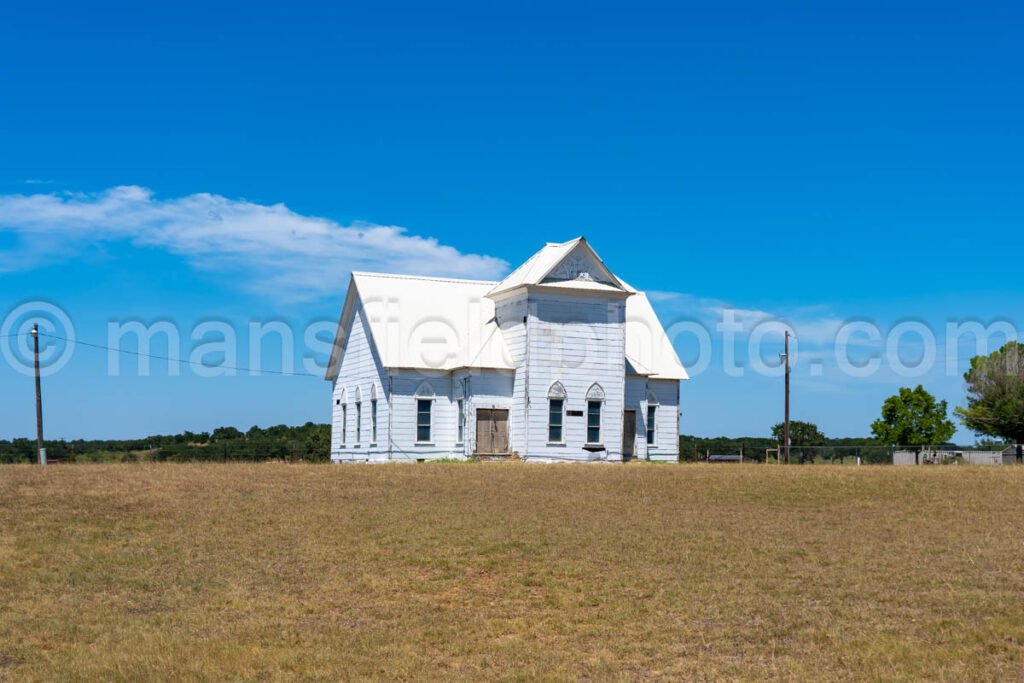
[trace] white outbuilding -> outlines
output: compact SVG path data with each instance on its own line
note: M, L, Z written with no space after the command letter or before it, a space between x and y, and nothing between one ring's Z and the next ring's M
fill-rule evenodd
M539 461L620 461L634 459L677 460L680 382L688 377L646 296L615 276L583 237L562 243L549 243L501 282L355 272L351 277L326 376L333 386L332 461L414 461L445 458L517 456Z

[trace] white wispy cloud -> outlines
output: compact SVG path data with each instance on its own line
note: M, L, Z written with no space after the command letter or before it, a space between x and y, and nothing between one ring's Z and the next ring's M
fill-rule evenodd
M352 269L474 278L498 278L509 270L507 261L490 256L464 253L433 238L410 234L405 227L364 224L342 225L332 220L298 214L282 204L267 205L205 193L170 199L158 199L150 189L136 186L118 186L99 193L48 193L0 195L0 232L15 234L15 245L0 254L0 273L25 271L43 265L64 261L87 249L123 240L137 246L159 248L180 256L196 268L216 271L236 279L246 287L289 301L339 295L346 285L345 277Z

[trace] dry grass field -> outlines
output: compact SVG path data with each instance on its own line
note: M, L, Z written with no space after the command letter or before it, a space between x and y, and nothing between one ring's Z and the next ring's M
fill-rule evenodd
M452 680L982 680L1024 680L1024 468L946 468L475 464L366 466L166 465L0 467L0 680Z

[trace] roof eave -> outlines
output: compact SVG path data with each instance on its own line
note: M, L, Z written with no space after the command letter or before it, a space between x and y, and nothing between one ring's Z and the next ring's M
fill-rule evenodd
M507 366L469 365L463 365L439 367L434 367L410 365L383 365L384 369L388 370L442 373L449 373L464 370L489 370L510 372L515 371L515 367Z
M660 374L655 374L648 376L648 379L672 381L687 381L691 378L684 372L681 377L677 375L680 373L674 373L670 375Z
M523 285L527 292L535 292L555 294L567 294L604 298L608 297L621 299L625 299L635 295L635 292L623 290L611 290L576 288L561 286L550 286L545 284Z
M358 295L355 273L351 273L344 305L339 319L335 337L324 378L327 381L334 381L338 374L338 367L340 359L340 352L345 342L348 332L344 325L346 318L355 305Z
M553 286L545 284L521 284L496 292L489 292L484 296L496 302L509 298L521 292L534 293L562 294L623 299L633 296L638 292L627 290L607 290L576 288L561 286Z

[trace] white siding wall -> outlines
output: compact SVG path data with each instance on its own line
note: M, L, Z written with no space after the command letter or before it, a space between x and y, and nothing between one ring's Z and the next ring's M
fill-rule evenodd
M648 458L652 460L677 461L679 444L679 411L678 392L680 385L679 381L669 380L652 380L648 381L648 387L658 400L659 404L656 413L655 427L656 431L656 445L652 448L648 448Z
M637 410L637 431L636 452L637 458L664 461L678 461L678 433L679 415L678 394L679 382L672 380L657 380L631 376L626 378L626 409ZM648 392L652 393L659 403L655 414L655 445L649 448L646 442L646 421L648 402L647 398Z
M458 453L455 443L457 434L456 425L457 414L452 398L453 383L451 373L396 369L391 371L391 400L393 409L391 459L402 461L411 461L452 457ZM417 392L427 388L433 393L431 439L429 443L417 443Z
M604 459L621 460L622 420L624 389L624 300L593 296L530 295L526 361L528 365L527 445L526 454L530 458L566 460ZM586 439L586 393L595 382L601 386L606 396L602 411L602 441L606 451L592 453L582 449ZM567 393L566 410L582 411L583 416L564 417L564 445L548 444L548 390L555 381L561 382Z
M513 372L490 370L476 372L434 373L412 370L393 370L391 376L393 415L391 460L410 461L457 457L463 457L472 453L475 443L475 408L512 408ZM417 401L422 397L417 395L427 385L433 393L431 443L417 443L416 422ZM461 382L466 419L464 443L458 444L458 423L457 388Z
M462 449L458 449L460 453L471 454L475 453L476 437L476 408L490 408L509 409L510 450L514 451L511 434L512 430L513 394L515 373L507 371L488 370L471 372L457 372L454 377L454 382L465 382L466 419L465 442ZM457 403L454 410L457 416Z
M496 317L507 348L511 356L513 365L518 368L513 378L512 397L512 405L509 418L509 430L510 450L524 455L526 450L525 433L525 379L527 374L523 366L526 353L526 327L523 320L527 315L527 305L525 295L520 296L500 302L496 305Z
M350 333L340 359L338 376L333 385L332 400L332 425L331 460L364 460L385 459L388 440L388 406L385 389L385 373L369 339L362 306L356 306ZM371 446L371 387L376 387L378 431L376 444ZM362 439L356 448L356 388L361 389L362 403ZM342 399L347 405L347 427L345 444L341 441Z
M630 376L625 378L625 410L636 410L636 435L634 453L636 459L646 459L647 455L645 412L646 403L647 381L645 377Z

